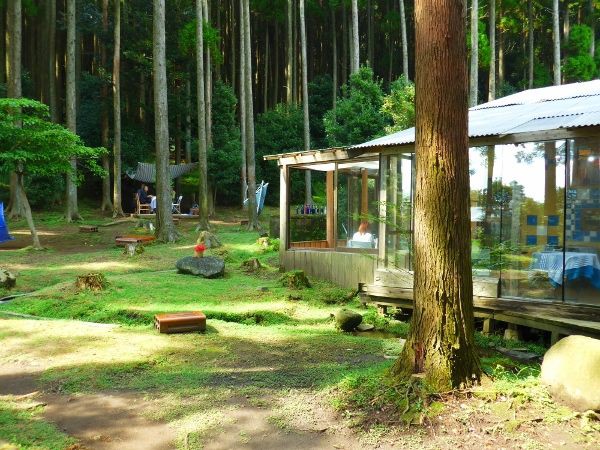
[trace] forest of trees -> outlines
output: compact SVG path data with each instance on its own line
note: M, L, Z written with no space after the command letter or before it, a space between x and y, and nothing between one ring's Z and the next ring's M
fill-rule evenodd
M74 176L60 177L31 174L23 179L33 208L64 204L68 220L79 218L77 193L117 216L127 209L135 185L122 175L139 161L156 162L158 172L166 170L166 163L199 162L200 171L177 182L176 191L200 205L201 227L215 205L239 205L246 184L252 192L257 180L278 181L277 167L261 158L267 154L358 143L414 124L414 34L414 2L402 0L5 0L1 1L0 94L4 97L39 99L49 107L49 117L79 135L84 146L108 148L102 157L103 178L90 172L72 157L71 168L80 168L85 182L76 184ZM600 54L595 45L598 0L471 0L466 13L471 106L520 90L595 78L600 68ZM16 174L0 169L3 200L10 201L8 190L15 192ZM158 181L155 191L166 193L171 187ZM269 202L276 203L278 188L270 190ZM20 211L14 195L10 204L13 214ZM310 199L310 179L302 187Z

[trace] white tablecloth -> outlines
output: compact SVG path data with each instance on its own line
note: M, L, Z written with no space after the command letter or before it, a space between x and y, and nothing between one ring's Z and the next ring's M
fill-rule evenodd
M155 196L153 197L152 198L150 204L151 211L154 211L156 209L157 197Z
M546 271L550 279L559 285L563 284L563 252L541 252L533 254L534 260L530 269ZM600 261L597 255L593 253L567 252L564 255L565 269L568 271L572 269L580 269L589 266L600 271Z

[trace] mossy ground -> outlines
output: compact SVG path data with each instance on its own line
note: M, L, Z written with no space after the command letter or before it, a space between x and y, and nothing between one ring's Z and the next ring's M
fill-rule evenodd
M39 222L46 251L18 250L1 252L3 265L19 274L16 291L34 293L0 305L0 364L13 370L32 370L42 394L88 396L106 392L130 394L145 400L148 406L140 412L149 420L169 423L179 448L200 448L224 437L223 430L234 430L237 445L256 444L266 432L282 435L270 445L291 446L290 438L321 446L366 447L393 443L407 448L444 447L454 443L470 446L478 434L486 444L544 446L549 442L541 430L563 433L565 442L593 446L599 436L593 423L585 429L572 425L580 419L553 404L538 380L539 365L522 365L496 354L489 345L509 344L478 336L483 366L491 378L486 385L467 393L439 395L416 383L398 386L386 373L401 348L399 339L383 339L381 334L354 335L337 331L329 315L343 306L362 312L366 321L396 337L407 336L407 323L378 316L373 308L364 309L348 290L311 278L312 287L297 291L281 285L276 251L256 244L258 233L248 232L239 226L240 211L222 211L212 226L225 247L206 252L226 259L226 277L210 281L176 273L174 260L192 254L197 235L194 222L180 221L180 242L148 245L144 253L130 258L113 244L115 235L132 231L135 221L104 227L110 220L88 211L92 223L101 225L99 234L78 233L77 225L67 225L52 214ZM63 449L75 440L42 419L43 405L27 410L27 401L11 396L0 396L0 439L27 448ZM208 331L202 334L159 335L152 327L154 313L200 309L208 316ZM74 287L75 277L90 272L102 272L109 283L103 291L80 291ZM262 270L248 274L240 265L249 258L259 258ZM241 419L246 413L265 421L259 433ZM24 225L18 222L10 227L26 242ZM32 429L33 443L16 437L24 429ZM45 318L40 321L5 315L3 311Z

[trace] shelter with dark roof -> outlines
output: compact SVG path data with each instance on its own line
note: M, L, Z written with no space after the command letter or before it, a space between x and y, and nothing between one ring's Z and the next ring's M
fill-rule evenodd
M469 111L469 151L473 274L476 316L483 318L488 329L493 320L529 326L550 332L554 341L562 334L578 333L599 336L600 330L600 80L529 90L473 107ZM299 269L349 288L359 288L366 302L412 308L413 266L413 214L415 129L411 128L355 146L266 156L267 160L276 160L280 168L280 240L281 263L286 270ZM312 173L313 202L305 204L303 185L307 169ZM366 222L367 233L358 233L359 226Z

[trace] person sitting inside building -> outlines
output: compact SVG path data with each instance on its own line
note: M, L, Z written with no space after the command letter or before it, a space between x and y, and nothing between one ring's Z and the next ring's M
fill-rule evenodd
M359 226L358 230L353 236L351 242L351 247L361 247L374 248L375 244L375 240L372 234L368 232L368 222L362 221Z
M142 184L140 189L137 192L137 194L140 204L150 204L153 197L152 195L148 194L148 187L146 184Z

